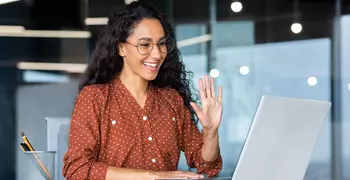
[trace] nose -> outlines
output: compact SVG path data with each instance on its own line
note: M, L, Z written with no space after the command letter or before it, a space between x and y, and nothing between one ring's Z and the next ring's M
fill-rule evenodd
M151 58L154 59L160 59L161 57L161 52L157 45L154 45L154 46L151 52Z

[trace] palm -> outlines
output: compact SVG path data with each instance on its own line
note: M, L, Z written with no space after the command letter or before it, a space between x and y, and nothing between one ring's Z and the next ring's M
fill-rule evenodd
M203 127L203 128L212 129L216 129L219 127L222 117L222 87L220 86L218 90L218 96L216 96L214 82L213 78L209 78L206 74L204 81L204 83L202 79L199 80L199 84L201 103L202 104L201 108L196 104L195 103L191 103L191 104L199 119Z

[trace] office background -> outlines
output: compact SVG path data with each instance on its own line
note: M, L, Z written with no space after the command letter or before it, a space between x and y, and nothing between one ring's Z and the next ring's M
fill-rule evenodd
M343 0L204 0L149 0L167 14L173 23L183 59L188 69L194 73L193 81L197 87L197 79L207 73L216 78L216 83L224 86L224 108L223 123L220 129L220 142L225 164L220 176L231 176L236 162L254 115L257 104L262 94L267 94L333 101L332 112L323 129L309 165L305 180L345 180L350 178L350 110L350 41L350 1ZM89 60L92 49L105 22L105 18L112 11L120 9L128 1L120 0L29 0L0 0L0 147L2 152L0 156L0 179L8 180L20 177L22 153L19 147L20 132L24 131L38 150L47 150L47 136L46 117L69 117L72 110L78 82L85 63Z

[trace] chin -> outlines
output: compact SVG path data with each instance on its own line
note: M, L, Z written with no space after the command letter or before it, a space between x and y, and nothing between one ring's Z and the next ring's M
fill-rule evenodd
M153 81L155 78L156 80L156 78L158 74L152 74L154 73L150 74L146 74L142 75L142 78L149 81Z
M159 63L151 63L148 62L144 63L143 62L142 67L140 72L140 76L144 79L149 81L153 81L157 77L161 64L161 63L157 62Z

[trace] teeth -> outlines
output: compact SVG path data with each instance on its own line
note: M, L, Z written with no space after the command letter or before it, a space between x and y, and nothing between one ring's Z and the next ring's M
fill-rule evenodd
M143 64L144 64L151 67L155 68L157 66L156 62L155 64L151 63L144 62Z

